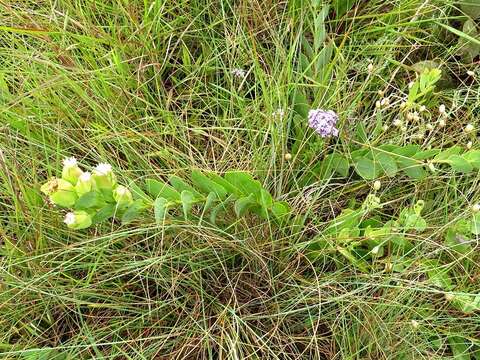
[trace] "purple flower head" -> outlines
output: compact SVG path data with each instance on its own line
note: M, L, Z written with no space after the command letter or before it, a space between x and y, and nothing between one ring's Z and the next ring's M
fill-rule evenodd
M308 118L308 122L310 127L323 137L338 136L338 129L335 127L338 120L338 116L335 112L331 110L327 111L320 109L309 110Z

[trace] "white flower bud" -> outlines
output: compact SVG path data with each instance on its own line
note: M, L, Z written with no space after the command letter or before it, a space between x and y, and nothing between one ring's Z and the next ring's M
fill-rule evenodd
M432 131L434 130L434 126L430 123L427 123L426 126L427 130Z
M286 153L284 156L284 158L287 162L288 161L292 159L292 155L290 153Z
M90 215L85 211L74 211L76 212L71 212L67 213L64 219L64 223L66 224L68 228L78 230L87 228L92 225L92 219Z
M425 105L421 105L419 109L420 112L422 112L426 111L426 106Z
M119 207L123 207L128 206L133 202L133 197L129 189L124 186L120 185L118 185L113 191L113 196Z
M380 97L383 97L384 95L384 91L380 90L377 91L379 92L377 92Z
M475 72L470 70L468 72L467 70L467 75L471 76L469 77L474 77L475 76Z
M399 119L394 119L393 124L395 127L399 127L403 125L403 122Z
M469 149L470 150L473 146L473 142L471 141L469 141L466 146L468 150Z
M402 110L406 108L407 106L407 101L406 103L405 101L401 103L400 106L400 107Z
M382 129L384 132L388 130L389 128L389 126L385 124L386 125L383 125Z
M387 98L383 98L380 103L380 105L384 107L388 107L390 104L390 100Z
M414 118L414 113L408 112L406 118L407 116L407 120L412 121Z
M413 82L409 82L408 87L410 89L414 86L414 82L412 81Z
M413 115L413 120L417 122L420 120L420 116L419 116L418 112L414 112Z
M441 104L439 107L439 113L441 114L445 114L446 112L446 108L444 104Z
M381 182L378 180L376 180L373 185L374 190L378 191L381 187Z
M75 185L78 180L79 176L83 173L81 169L78 167L77 160L73 157L69 157L71 158L66 158L63 160L62 179L63 179L69 182L74 185Z
M93 187L94 183L92 179L92 176L90 172L84 172L79 178L77 184L75 185L75 189L78 195L79 196L83 196L82 195L91 191Z
M439 119L438 124L440 127L445 127L446 125L446 121L443 119Z
M376 101L375 105L378 110L381 106L381 102L380 101Z
M411 324L414 329L417 329L419 327L419 323L415 320L411 320Z
M111 165L104 163L100 163L94 170L92 176L94 180L96 185L98 189L113 190L116 185L116 178L114 173L113 173Z
M428 162L428 167L431 172L435 172L436 170L436 169L433 163L432 162Z
M480 205L479 203L475 203L477 204L472 205L471 209L472 213L478 213L480 210Z
M474 130L474 126L471 124L467 124L464 130L467 133L469 133L473 131Z
M380 252L381 247L382 246L378 245L374 247L371 251L372 254L374 255L378 255L379 251Z
M372 73L374 69L374 65L371 63L369 63L369 65L367 67L368 72L371 73Z

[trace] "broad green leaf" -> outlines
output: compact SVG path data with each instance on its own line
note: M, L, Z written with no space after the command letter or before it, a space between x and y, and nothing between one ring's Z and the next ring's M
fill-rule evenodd
M329 178L332 172L338 173L341 177L347 177L350 165L347 159L338 153L333 153L326 156L322 162L324 175L324 178Z
M162 197L170 201L180 201L180 193L176 191L173 187L163 182L153 179L146 179L147 192L155 198Z
M379 165L376 164L371 160L367 158L360 158L354 163L356 172L357 172L363 179L370 180L377 178L379 174Z
M480 170L480 150L471 150L462 155L462 157L466 160L471 163L472 166L478 170Z
M427 176L427 172L424 170L423 165L420 165L417 161L410 159L402 157L402 158L398 157L397 162L399 169L403 171L410 178L419 180L423 179Z
M157 197L154 203L154 215L157 225L162 225L164 221L166 215L167 209L168 200L164 198L160 197Z
M425 150L418 152L412 156L412 159L419 160L423 160L430 159L434 157L440 153L440 150L438 149L428 149L430 150Z
M135 200L127 209L123 215L121 221L125 224L130 222L139 217L143 210L144 210L145 206L144 202L141 200Z
M260 210L260 214L264 219L268 218L268 215L273 204L273 200L271 194L267 191L265 189L261 189L260 194L260 198L258 202L261 206Z
M466 235L458 231L457 225L448 229L445 235L445 245L450 249L452 254L455 255L462 254L466 254L472 250L471 246L467 243L470 239L466 237Z
M102 195L102 194L97 191L92 191L87 193L86 193L79 198L78 199L75 204L74 208L77 210L85 210L95 208L100 208L105 206L106 204Z
M154 200L146 194L136 183L132 182L130 182L128 186L130 188L132 195L135 200L140 199L142 199L148 202L152 202Z
M469 348L470 346L470 342L466 342L468 341L462 337L458 336L449 336L448 338L448 342L453 354L453 360L471 360Z
M480 235L480 213L476 213L473 217L471 224L471 228L470 229L471 233L476 235Z
M397 163L392 156L382 152L376 152L374 155L374 159L380 169L380 171L384 172L387 176L391 177L395 176L398 171L398 168Z
M234 209L237 216L237 217L241 217L245 214L247 210L256 205L257 205L254 194L250 194L249 196L243 197L239 199L235 202Z
M191 174L191 178L194 185L204 193L208 194L212 192L216 194L219 199L224 199L227 195L227 191L223 186L212 180L198 170L193 170Z
M350 10L355 3L356 0L333 0L333 7L335 11L337 20L338 19L340 19L344 14Z
M326 36L325 19L328 14L329 10L329 6L324 6L318 13L315 18L314 23L315 28L314 35L314 48L316 53L319 51L326 38Z
M189 191L184 189L181 193L181 199L184 216L185 219L188 219L188 215L191 211L192 207L195 202L195 198L193 194Z
M229 193L234 194L238 196L241 195L241 194L238 189L229 182L222 177L217 174L212 172L209 172L205 174L214 181L224 187Z
M233 171L225 173L225 179L241 192L244 196L248 196L253 193L255 197L258 201L260 198L260 193L262 189L262 186L259 181L255 180L252 175L246 172L238 171Z
M420 152L420 146L416 145L405 145L407 146L397 147L391 150L392 154L400 155L398 156L394 156L396 160L400 157L412 158L413 156L419 152Z
M214 192L210 192L207 197L205 203L204 207L204 211L208 211L213 205L218 198L216 194ZM220 202L220 206L223 206L222 202L221 204Z
M480 311L480 295L476 294L471 295L469 294L454 294L454 297L452 301L455 306L456 307L463 312L467 314L470 314L477 311Z
M425 260L424 263L424 269L428 277L430 283L435 286L443 290L451 290L453 286L450 278L448 274L448 269L441 266L437 260L431 260L433 261Z
M273 203L271 210L273 214L277 219L282 220L287 218L290 212L290 208L286 202L277 202L277 201Z
M453 155L460 155L464 149L459 146L456 145L438 153L434 158L434 160L439 161L444 161L446 160Z
M294 96L294 111L303 118L306 119L308 116L309 108L310 110L309 105L307 100L305 96L301 93L299 89L297 89Z
M458 172L467 173L472 171L473 170L473 166L466 160L461 156L459 155L452 155L445 161L451 166L454 171Z
M98 224L114 216L117 210L115 204L108 204L100 209L97 213L93 216L92 221L93 224Z
M459 2L462 11L471 18L475 20L476 19L480 16L480 0L460 0Z
M169 181L170 183L176 191L180 193L183 191L188 191L193 194L195 198L202 198L202 195L197 191L189 184L179 177L175 175L173 175L169 177Z

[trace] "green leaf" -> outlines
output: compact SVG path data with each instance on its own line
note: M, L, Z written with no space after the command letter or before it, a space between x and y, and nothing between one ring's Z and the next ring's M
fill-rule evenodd
M370 180L377 178L379 173L379 166L376 164L371 160L367 158L360 158L354 163L356 172L357 172L363 179Z
M469 354L469 348L470 344L468 341L468 345L467 347L467 342L463 337L457 336L449 336L448 338L448 342L453 354L453 360L471 360L471 358Z
M473 19L477 19L480 15L480 0L461 0L460 3L461 10L467 15Z
M227 196L227 192L225 188L221 185L215 182L206 176L198 170L193 170L191 174L191 178L194 185L204 193L208 194L212 192L216 194L219 199L223 199Z
M125 224L130 222L139 217L142 211L144 210L145 206L144 202L141 200L135 200L127 209L123 215L121 220L123 224Z
M424 263L425 271L427 274L430 283L435 286L441 289L446 290L451 290L453 286L450 278L448 274L448 269L442 267L436 259L431 261L427 260Z
M423 165L418 164L418 162L414 160L406 158L399 158L401 157L397 158L397 163L400 169L401 170L410 178L419 180L423 179L427 176L427 172L424 170Z
M454 297L452 301L455 306L456 307L463 312L467 314L471 314L472 313L480 310L480 295L476 294L472 295L468 294L454 294Z
M253 194L248 195L250 196L243 197L239 199L235 202L234 209L237 216L238 217L240 217L244 215L248 209L249 209L257 204L255 200L255 195Z
M273 214L277 219L282 220L287 218L290 212L290 209L288 203L284 202L274 202L272 206L271 210Z
M204 208L204 211L208 211L212 206L217 199L217 195L213 192L210 192L207 197L206 200ZM223 206L222 202L220 205Z
M428 149L430 150L425 150L418 152L412 156L412 159L419 160L423 160L430 159L434 157L440 153L440 150L438 149Z
M154 215L157 225L162 225L164 221L166 215L167 209L168 200L164 198L160 197L157 197L154 203Z
M222 177L217 174L212 172L209 172L205 174L215 182L224 187L229 193L237 195L241 195L241 194L236 187L235 187L229 182Z
M478 170L480 170L480 150L471 150L462 155L464 159L468 161L472 166Z
M194 198L202 198L202 195L195 190L192 186L187 183L182 179L175 175L173 175L169 177L169 181L170 183L177 192L188 191L193 194Z
M476 213L473 217L470 230L472 234L476 235L480 235L480 213Z
M434 160L439 161L443 161L447 160L450 156L454 155L458 155L462 153L463 150L464 149L459 146L455 146L457 145L451 147L446 150L439 152L434 158Z
M324 178L329 178L332 172L337 172L340 176L345 177L347 176L349 171L350 165L347 159L338 153L333 153L326 156L322 162L324 174Z
M104 200L103 196L97 191L92 191L82 195L76 202L74 208L77 210L83 210L95 208L100 208L106 205L106 203Z
M396 161L399 157L404 157L411 158L420 151L420 146L416 145L408 145L400 147L393 148L395 149L389 150L394 154L398 155L400 156L395 156Z
M301 93L299 89L297 89L294 95L294 111L303 118L305 119L308 117L309 107L308 102L305 96Z
M135 200L140 199L142 199L148 202L152 202L154 200L146 194L136 183L132 182L130 182L128 186L130 188L132 195Z
M333 7L335 10L337 20L338 19L340 19L344 14L350 10L355 3L355 0L333 0Z
M162 197L170 201L180 201L180 194L174 188L163 182L153 179L146 179L147 192L155 198Z
M260 198L260 194L263 187L262 186L259 181L255 180L252 175L246 172L238 171L230 171L225 174L225 179L237 189L241 193L245 196L248 196L253 193L255 197L258 201Z
M384 172L387 176L391 177L395 176L398 171L398 168L397 163L392 156L382 152L376 152L374 157L376 164L377 162L380 169L380 170Z
M185 190L181 192L181 199L184 216L185 219L187 219L190 212L194 203L195 203L195 198L193 194L189 191Z
M452 155L445 161L451 166L454 171L459 172L467 173L472 171L473 170L473 166L466 160L461 156L459 155Z
M114 216L117 209L116 208L116 204L108 204L100 209L97 213L93 216L92 221L93 224L98 224Z

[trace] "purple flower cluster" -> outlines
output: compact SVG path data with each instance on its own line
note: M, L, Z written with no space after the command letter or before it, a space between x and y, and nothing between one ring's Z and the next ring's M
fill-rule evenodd
M331 110L327 111L320 109L309 110L308 118L308 122L310 127L323 137L338 136L338 129L335 127L338 120L338 116L335 112Z

